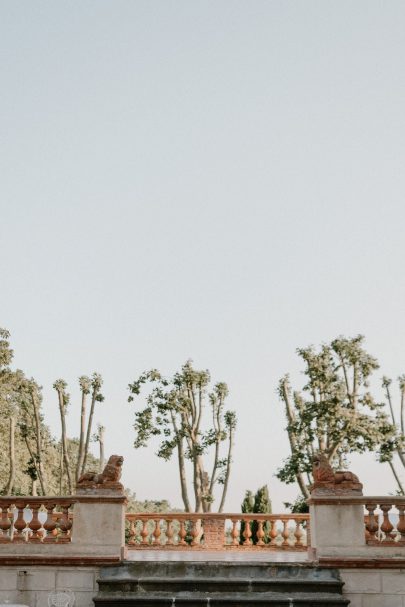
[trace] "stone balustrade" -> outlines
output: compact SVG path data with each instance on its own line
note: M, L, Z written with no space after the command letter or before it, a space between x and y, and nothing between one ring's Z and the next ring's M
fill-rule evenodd
M365 517L366 543L370 545L376 545L389 546L402 544L405 545L405 497L394 497L390 496L382 498L366 498L364 505L367 512Z
M306 550L309 543L309 514L261 514L177 513L157 514L141 513L127 513L126 518L128 527L127 531L128 549L200 549L223 550L233 549L244 550L260 549L281 550Z
M15 497L0 497L1 516L0 521L0 544L15 543L69 543L71 539L72 518L70 510L75 501L72 497L63 498L25 497L21 496Z
M316 496L312 495L309 501L310 507L312 538L312 547L316 552L317 557L333 557L369 559L399 558L405 560L405 496L371 496L333 495Z

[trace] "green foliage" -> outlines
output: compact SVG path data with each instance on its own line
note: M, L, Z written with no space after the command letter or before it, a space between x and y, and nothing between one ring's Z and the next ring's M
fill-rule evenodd
M242 513L249 513L266 514L272 512L271 499L270 501L268 486L266 485L261 487L256 491L255 495L249 490L246 491L244 500L241 505L241 509ZM251 537L253 544L256 544L258 540L257 536L258 524L254 519L250 524L250 529L252 534ZM267 544L270 540L270 527L269 523L264 523L263 528L264 534L263 541ZM245 524L242 520L240 531L240 543L242 544L245 540L244 534L245 528Z
M358 336L353 338L340 337L327 344L322 345L317 351L313 346L297 350L305 365L305 373L307 380L301 392L292 391L288 375L284 376L279 382L279 394L285 406L288 424L287 429L290 443L291 453L277 473L278 478L288 484L297 480L303 495L308 496L308 487L311 483L312 457L318 451L325 454L332 466L344 464L346 456L352 452L363 453L367 451L373 451L396 442L396 431L383 409L383 403L375 401L369 390L369 378L378 367L377 360L363 349L364 336Z
M403 472L405 468L405 375L400 375L397 380L397 384L399 395L400 407L396 406L396 400L392 394L392 380L384 375L382 379L382 386L386 400L386 407L388 410L391 421L396 430L395 435L387 437L386 441L381 444L378 451L378 457L379 461L388 463L397 484L397 494L401 495L405 495L405 488L397 471L396 467L399 464Z
M187 361L171 379L164 378L158 370L154 369L144 373L129 386L130 394L129 403L140 394L142 387L146 384L149 388L143 409L135 412L135 448L145 447L151 438L156 437L160 439L157 456L168 462L176 451L178 461L182 498L186 511L191 511L186 478L186 461L191 462L193 473L193 486L195 501L195 511L210 511L214 498L214 487L222 484L221 512L223 507L226 495L232 458L233 437L236 426L236 416L234 412L224 409L228 391L227 385L222 382L216 384L208 394L210 375L208 370L198 370L194 368L191 361ZM203 427L203 412L207 397L211 408L212 422L208 428ZM209 474L204 464L204 458L212 449L213 455L213 466ZM224 443L228 445L227 453L221 457L221 447Z
M309 506L306 499L301 495L299 495L294 502L290 503L288 502L284 502L284 506L289 509L290 509L291 513L299 513L297 514L305 513L309 513Z
M9 341L9 332L0 328L0 453L2 464L0 468L0 494L29 495L38 493L50 495L69 494L68 488L63 470L63 462L61 458L61 443L53 438L42 413L42 389L33 378L28 379L21 370L11 370L10 365L14 356ZM71 463L77 460L78 440L67 438L67 449ZM66 392L66 382L60 379L57 383L64 394L64 408L66 409L70 397ZM89 454L88 466L98 471L98 460ZM14 449L10 444L10 434L14 441ZM73 465L70 471L74 477ZM11 418L15 422L13 426L10 422Z

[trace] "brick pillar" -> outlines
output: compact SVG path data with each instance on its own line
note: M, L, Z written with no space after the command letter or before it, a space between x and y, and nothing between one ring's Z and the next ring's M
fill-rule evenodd
M216 518L212 515L206 518L203 518L204 540L205 549L219 550L223 549L225 541L225 523L224 519Z

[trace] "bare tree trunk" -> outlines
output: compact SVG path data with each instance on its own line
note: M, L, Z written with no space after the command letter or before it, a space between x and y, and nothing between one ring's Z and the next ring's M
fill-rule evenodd
M37 483L38 483L37 479L32 479L32 488L31 492L32 496L36 496L38 495L37 488Z
M187 512L192 512L191 506L188 495L187 484L186 472L185 467L185 459L184 450L183 439L180 435L175 416L172 410L170 413L171 417L171 421L173 426L174 432L177 438L177 447L179 470L180 481L182 498L186 513Z
M28 437L25 433L24 438L30 457L32 463L35 468L36 475L38 478L39 473L38 472L38 466L35 455L32 450L28 439ZM37 479L32 479L32 496L37 496Z
M295 417L290 400L287 388L284 381L282 384L282 397L286 406L286 410L287 418L290 425L295 421ZM306 486L303 474L301 472L297 472L296 477L297 482L299 486L303 496L307 499L310 495L307 486ZM294 433L289 429L287 433L289 438L291 453L293 454L297 451L296 439Z
M194 455L193 460L193 482L195 497L195 512L202 512L203 510L202 506L201 491L201 477L197 459Z
M6 495L12 495L14 487L15 475L15 432L16 420L14 415L10 415L9 422L10 422L9 431L9 463L10 467L9 472L9 477L6 489L5 491Z
M76 482L78 481L83 467L84 456L85 434L86 410L86 398L87 394L85 389L82 387L81 415L80 424L80 428L79 445L77 462L76 469Z
M69 494L72 495L73 491L73 486L71 473L70 466L70 461L68 451L66 428L65 408L64 395L62 391L59 389L57 389L58 395L60 414L61 419L62 435L62 442L63 454L66 471L68 482L68 486Z
M214 487L216 480L216 474L218 466L220 449L221 435L222 430L221 423L221 417L220 417L223 404L223 400L220 400L216 408L213 405L213 427L216 435L215 444L215 448L214 459L209 488L209 493L211 498L213 498ZM208 510L211 511L211 503Z
M99 448L99 468L100 472L102 472L104 468L105 463L104 446L104 435L105 429L104 427L100 425L98 429L99 430L98 434Z
M84 449L83 460L81 468L81 474L85 473L84 472L86 467L89 448L90 443L92 426L95 407L96 399L97 394L93 391L88 422L86 438Z
M34 411L36 443L38 468L38 476L42 491L43 495L47 495L47 490L44 471L43 467L42 454L43 453L42 446L41 423L39 411L39 405L37 397L35 393L35 388L32 388L31 393L31 397Z
M59 494L63 496L63 482L64 468L63 441L61 441L60 456L60 464L59 487Z
M394 465L392 461L387 462L389 463L390 467L396 481L401 495L405 495L404 489L402 485L396 470Z
M393 425L396 426L396 421L395 419L390 390L388 384L386 387L386 394L389 405L390 412ZM403 467L405 468L405 457L403 452L399 445L396 449L399 458ZM403 399L401 396L401 426L403 422L402 415L403 403ZM396 475L393 471L393 473L396 478Z
M183 444L181 438L178 441L178 457L179 469L181 488L181 493L183 502L186 512L192 512L192 510L188 495L186 474L185 467L185 461Z
M225 477L223 487L222 496L219 509L218 511L222 514L225 503L228 487L231 468L233 447L234 439L234 430L231 425L229 432L229 443L227 461L227 465Z

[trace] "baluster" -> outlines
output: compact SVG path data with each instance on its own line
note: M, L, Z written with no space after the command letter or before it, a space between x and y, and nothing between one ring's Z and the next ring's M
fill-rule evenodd
M180 538L179 545L187 545L187 544L185 540L187 534L185 526L185 521L181 519L180 523L179 540Z
M381 504L380 507L383 513L383 522L381 526L381 531L383 531L385 535L385 539L382 541L388 541L392 540L391 533L394 528L391 522L390 522L388 513L392 506L391 504Z
M308 518L306 522L306 546L309 547L311 546L311 532L310 519Z
M55 519L54 512L53 512L56 505L55 502L45 502L44 504L47 511L47 518L43 526L46 532L46 535L43 540L44 543L53 543L56 541L57 537L56 529L57 523Z
M278 533L276 523L276 519L273 519L271 522L270 539L270 545L278 546L277 545L277 541L276 540Z
M303 533L301 525L301 521L299 519L295 519L295 525L296 525L294 534L295 538L295 546L302 546L304 545L303 540Z
M371 536L370 532L368 531L369 517L368 515L364 515L365 534L365 536L366 544L370 542Z
M399 532L400 536L399 541L402 541L401 542L405 540L405 517L404 513L405 507L405 502L397 504L398 514L399 512L399 520L397 526L397 531Z
M191 533L192 537L191 546L195 546L200 544L199 538L201 537L201 521L199 520L190 521L192 526L191 529Z
M128 545L135 545L136 543L135 539L136 535L136 521L132 519L130 521L129 532Z
M154 519L155 527L153 533L153 543L157 545L160 545L161 528L160 527L160 519Z
M167 528L166 526L167 545L173 545L173 539L174 533L172 525L172 520L168 519L166 520Z
M71 541L70 534L70 530L72 526L72 522L69 518L69 509L72 504L61 504L62 512L62 516L59 522L59 528L61 532L60 536L58 538L58 543L67 543Z
M32 533L28 536L28 540L33 543L41 542L41 537L38 532L41 529L42 525L39 520L38 516L38 512L42 504L36 503L32 503L34 504L29 504L29 508L31 508L32 514L32 518L28 525L28 526Z
M148 520L144 518L141 533L141 543L142 545L146 545L149 543L148 540L148 534L149 536L148 527Z
M232 525L231 538L232 536L232 545L236 546L239 545L239 536L238 523L238 519L231 519Z
M289 519L281 519L283 524L282 538L283 538L282 546L287 547L285 546L289 546L288 537L289 539L288 520Z
M251 527L250 528L251 519L247 518L243 518L245 525L243 536L245 539L243 543L243 545L247 546L252 544L251 538L252 534Z
M9 516L13 517L12 513L9 513L9 509L11 505L11 502L2 502L1 511L0 529L1 529L0 539L0 543L7 543L11 541L11 537L9 531L12 524L12 520Z
M378 520L375 514L375 511L377 507L377 503L369 503L364 506L368 512L367 520L366 525L366 529L369 534L369 539L366 539L366 541L372 541L377 539L376 534L379 528Z
M261 546L265 544L263 540L265 533L263 529L263 522L262 520L258 520L257 523L258 523L258 527L256 535L257 537L257 545Z
M26 506L26 502L18 500L15 504L18 510L18 514L17 518L14 523L14 530L13 542L20 543L25 542L26 538L23 533L26 527L26 522L24 519L24 510Z

